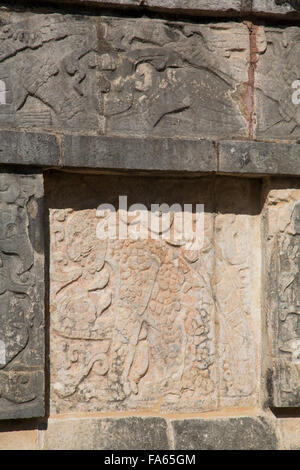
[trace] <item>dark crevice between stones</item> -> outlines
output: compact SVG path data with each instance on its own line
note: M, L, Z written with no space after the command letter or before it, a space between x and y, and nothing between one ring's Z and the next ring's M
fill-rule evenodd
M275 415L275 417L279 419L286 418L300 418L300 408L296 407L270 407L271 412Z

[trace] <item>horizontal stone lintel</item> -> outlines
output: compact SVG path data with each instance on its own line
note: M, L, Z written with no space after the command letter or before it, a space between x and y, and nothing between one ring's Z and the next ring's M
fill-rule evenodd
M300 176L300 144L292 143L259 142L253 141L219 141L167 138L148 137L142 138L115 136L58 135L34 132L14 131L0 131L0 165L32 166L42 168L62 168L95 170L163 172L237 174L245 176L272 175L283 175Z
M189 140L162 138L151 138L105 137L69 136L63 136L62 147L62 161L64 167L72 167L96 169L151 171L200 172L212 172L217 171L217 153L216 148L213 142L204 140Z
M292 21L300 18L300 4L299 0L42 0L42 2L58 4L90 6L104 8L110 8L154 10L173 13L183 13L204 16L244 16L248 15L285 18ZM35 3L41 3L41 0Z
M245 174L252 175L252 174L271 175L300 175L300 144L245 141L229 141L219 143L219 161L218 172Z

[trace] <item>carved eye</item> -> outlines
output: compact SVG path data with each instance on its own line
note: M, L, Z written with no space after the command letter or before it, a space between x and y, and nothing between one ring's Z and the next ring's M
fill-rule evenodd
M97 374L98 375L102 376L106 374L108 370L108 362L106 356L103 355L103 357L96 361L93 366L93 372Z

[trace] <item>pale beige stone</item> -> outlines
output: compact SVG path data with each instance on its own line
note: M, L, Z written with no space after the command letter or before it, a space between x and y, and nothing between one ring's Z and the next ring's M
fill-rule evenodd
M70 191L66 180L65 191L71 195L63 208L50 208L51 248L50 289L52 406L55 411L120 409L195 410L213 408L217 406L214 342L214 306L212 286L213 252L213 214L209 212L211 201L211 180L205 179L194 182L181 181L106 177L84 177L72 177ZM204 203L208 206L205 218L205 243L201 250L191 251L159 236L157 240L114 240L102 241L96 238L96 228L100 221L96 216L96 207L101 203L114 203L119 194L127 194L131 202L160 203ZM78 197L85 193L89 201L92 190L86 187L97 189L88 208L78 206ZM55 182L62 201L65 197L60 192L62 180ZM133 217L130 227L136 222Z
M258 198L254 194L255 190L259 194L259 184L230 178L221 181L217 188L216 194L218 211L215 223L215 254L216 272L215 276L216 288L216 303L219 338L218 351L219 363L221 406L240 406L255 405L260 384L259 358L260 338L260 331L257 327L260 323L260 286L261 282L260 221Z
M265 239L264 248L266 260L264 274L265 281L267 288L265 292L265 311L267 326L267 344L265 348L268 353L264 358L267 364L269 404L278 407L299 407L300 347L299 324L300 307L299 290L299 253L300 241L299 212L300 196L299 183L285 180L280 180L270 186L264 212L265 230Z
M290 450L300 450L300 418L284 418L278 419L278 429L283 449Z
M0 432L0 450L38 450L37 430L27 430L25 431L20 431Z
M51 332L51 400L52 412L124 410L180 411L189 412L216 409L221 406L248 406L257 404L259 384L258 352L260 345L260 331L255 326L259 322L260 282L259 184L248 180L240 181L230 178L220 179L216 186L212 178L200 178L193 180L98 176L64 176L49 178L50 206L50 310ZM99 240L95 233L100 220L95 211L99 204L109 203L118 208L118 195L128 194L128 205L141 201L148 207L153 203L205 204L205 231L203 248L191 251L187 247L162 238L165 219L157 240ZM128 226L131 230L143 227L132 214L128 214ZM233 199L235 204L232 214L229 203Z

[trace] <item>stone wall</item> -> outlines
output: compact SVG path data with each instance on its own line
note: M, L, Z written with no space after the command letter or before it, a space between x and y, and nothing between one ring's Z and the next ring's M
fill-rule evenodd
M299 307L300 95L300 6L298 1L265 1L103 0L4 3L0 8L0 197L2 223L0 229L0 449L300 449L300 346ZM197 222L196 204L203 204L204 242L195 246L196 238L179 242L175 235L184 205L189 205L189 216L194 228ZM117 233L123 223L130 237L98 237L112 220L117 207ZM151 204L181 205L166 215L161 208L153 212ZM119 208L119 196L127 196L127 207ZM150 230L146 223L149 217L155 217ZM143 212L136 211L137 204L144 204Z

